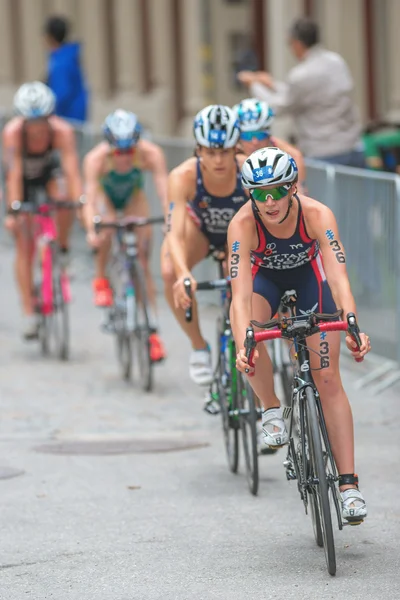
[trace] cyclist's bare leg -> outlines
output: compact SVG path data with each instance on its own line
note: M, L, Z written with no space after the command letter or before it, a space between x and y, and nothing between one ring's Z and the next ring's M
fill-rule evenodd
M69 241L75 217L75 212L67 209L62 209L57 211L56 219L58 235L58 241L61 248L65 249L69 249ZM66 183L64 178L61 174L61 176L51 180L47 185L46 188L47 193L51 199L60 201L71 200L67 195Z
M32 266L33 264L33 240L32 229L33 225L31 217L27 215L18 215L16 221L14 236L16 245L15 266L15 275L23 311L24 315L30 315L34 314L34 309L32 300L33 278Z
M273 371L272 363L265 344L261 343L256 346L259 353L259 357L257 361L254 375L248 378L250 384L256 395L260 400L264 410L271 408L280 406L280 402L275 393ZM267 300L258 294L253 294L252 299L252 313L253 319L261 322L265 322L271 319L271 308Z
M95 255L95 277L99 279L105 279L107 276L107 267L111 246L113 233L112 230L102 230L99 234L99 242L96 254ZM114 222L117 218L117 214L115 208L105 194L100 193L96 201L97 214L101 217L103 222Z
M164 284L165 296L172 311L181 327L191 341L194 350L200 350L204 349L207 343L200 330L197 305L195 298L193 299L192 308L192 321L188 323L185 318L185 312L180 308L176 308L173 296L173 286L176 281L176 276L171 258L169 254L167 237L165 238L161 250L161 267ZM186 251L186 256L187 264L190 270L197 264L207 257L209 249L209 242L188 216L186 222L184 244Z
M329 332L323 341L319 333L307 339L308 347L316 352L310 352L310 364L314 381L319 392L320 396L332 451L339 473L354 474L354 435L352 411L341 381L339 366L340 342L340 332ZM315 353L320 353L324 352L323 356L328 359L329 367L321 369L321 357ZM348 485L340 487L342 491L355 486Z

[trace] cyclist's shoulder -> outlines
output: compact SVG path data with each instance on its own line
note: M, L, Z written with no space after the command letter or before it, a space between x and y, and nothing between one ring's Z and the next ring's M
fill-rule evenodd
M303 214L307 224L311 227L314 232L319 231L325 228L327 223L335 220L332 210L321 202L308 196L303 195L299 195Z
M190 157L190 158L181 163L170 171L170 178L176 180L181 180L183 184L185 182L195 181L197 176L197 157Z
M248 201L239 209L231 220L229 227L236 229L243 232L243 233L247 234L255 228L255 224L251 201Z
M148 140L144 139L140 139L137 144L137 148L139 159L141 165L144 170L152 170L159 165L165 163L165 155L163 149L157 144Z
M23 128L24 118L17 116L10 119L6 124L3 129L2 136L4 140L18 142L22 141L20 136Z
M88 168L99 171L99 173L103 171L106 161L110 153L110 148L107 142L102 141L91 149L84 157L84 164L86 168Z
M243 165L243 164L247 158L247 156L243 151L242 149L239 149L235 155L235 159L237 163L239 169L241 169Z
M197 182L197 160L195 157L191 157L170 171L169 176L168 175L169 186L179 190L180 194L187 199L191 198L195 194Z
M48 118L49 127L50 126L54 136L54 140L55 146L62 146L66 143L70 142L71 140L75 140L75 131L72 125L67 121L55 115L53 115Z

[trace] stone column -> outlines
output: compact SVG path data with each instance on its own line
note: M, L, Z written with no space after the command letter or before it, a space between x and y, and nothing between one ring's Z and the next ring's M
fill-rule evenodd
M327 48L340 54L348 65L354 80L354 99L360 111L361 117L364 121L366 115L367 105L366 56L365 47L365 20L363 0L336 0L332 2L328 0L323 0L321 7L321 25L322 41Z
M81 24L82 31L86 32L85 39L84 66L89 78L91 90L93 94L97 92L103 94L107 92L107 70L105 66L108 60L104 5L98 0L85 0L79 3L79 20Z
M285 81L288 72L296 63L288 45L288 31L293 21L297 18L303 15L303 0L268 0L266 3L265 18L265 25L266 39L269 73L278 80ZM282 116L275 119L272 130L275 135L285 138L294 132L293 122L291 116Z
M398 122L400 118L400 74L398 61L399 51L399 35L400 13L400 3L395 0L387 0L386 31L386 63L384 67L386 70L388 86L387 87L388 117Z
M200 2L203 0L185 0L183 3L183 12L182 21L184 25L182 34L183 44L184 110L191 122L193 117L204 105L204 86L206 82L204 81L202 65L202 51L205 49L202 47L200 17Z
M115 43L116 81L118 90L140 90L141 86L142 67L141 54L141 36L139 11L140 9L138 0L116 0L114 5Z
M0 0L0 54L1 58L0 63L0 82L7 85L13 83L12 43L12 39L11 20L9 8L10 5L8 0Z
M21 12L21 34L23 42L21 50L23 59L23 78L28 81L30 80L43 79L46 73L45 69L46 59L46 50L42 36L43 23L45 17L41 3L32 2L32 0L20 0Z

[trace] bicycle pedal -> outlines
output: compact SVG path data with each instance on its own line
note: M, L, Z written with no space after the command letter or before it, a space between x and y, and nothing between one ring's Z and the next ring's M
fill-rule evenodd
M205 402L203 409L206 412L211 415L216 415L220 413L220 408L219 404L216 400L212 399Z
M109 322L106 322L101 324L100 328L102 332L111 334L115 333L115 329L114 324Z
M344 526L348 525L351 526L356 526L362 524L364 521L364 519L360 519L362 520L344 520L343 523Z

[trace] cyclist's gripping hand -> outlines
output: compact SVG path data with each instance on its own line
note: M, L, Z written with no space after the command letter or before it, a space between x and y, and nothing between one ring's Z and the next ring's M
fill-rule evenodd
M359 351L356 343L350 335L346 335L346 344L348 348L351 352L353 357L356 361L360 362L364 357L371 349L370 337L363 333L360 333L361 346Z
M185 279L189 279L191 284L191 291L192 297L195 292L197 288L197 282L190 273L179 278L174 284L173 289L174 301L176 308L181 308L185 310L191 306L192 302L191 298L188 296L184 282Z
M248 360L246 356L246 352L245 348L241 348L237 354L236 363L237 368L240 372L250 374L254 373L254 367L249 366ZM253 356L253 363L255 363L259 356L259 352L255 348Z

